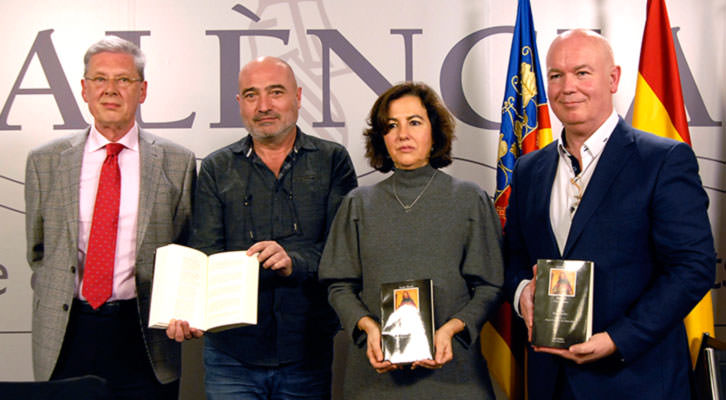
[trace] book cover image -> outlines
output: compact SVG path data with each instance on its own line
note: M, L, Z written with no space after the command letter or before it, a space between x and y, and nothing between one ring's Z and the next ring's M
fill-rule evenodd
M433 308L433 285L430 279L387 283L382 284L381 290L382 346L385 359L395 364L403 364L410 363L420 360L433 358L433 335L434 331Z
M569 271L562 268L551 268L549 275L549 296L563 296L574 297L576 293L576 281L577 271Z
M420 301L419 298L419 287L415 287L411 288L394 289L395 308L394 312L404 305L409 305L414 307L420 311L419 306Z
M592 291L594 275L594 264L590 261L568 260L538 260L535 292L534 299L534 321L532 335L532 344L538 346L564 348L588 340L592 333Z

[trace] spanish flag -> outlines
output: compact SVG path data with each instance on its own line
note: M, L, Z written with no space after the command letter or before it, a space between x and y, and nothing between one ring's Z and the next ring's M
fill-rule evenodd
M517 158L526 153L537 150L552 141L552 135L547 102L537 49L535 33L529 0L519 0L516 22L514 28L502 107L502 116L498 147L497 178L497 187L495 195L495 205L503 227L505 220L505 212L508 202L513 169ZM482 352L487 361L490 372L509 400L523 398L523 382L524 350L527 339L521 331L513 328L514 320L512 305L505 302L482 330Z
M643 37L633 111L632 125L638 129L691 144L675 50L665 0L648 0L646 22ZM692 361L695 366L702 335L705 331L714 338L714 320L711 294L710 290L684 320L687 332Z

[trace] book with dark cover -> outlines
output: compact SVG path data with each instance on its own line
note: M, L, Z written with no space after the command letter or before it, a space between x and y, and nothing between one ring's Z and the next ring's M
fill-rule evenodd
M558 260L540 259L537 263L532 339L533 345L546 347L567 348L571 345L587 341L592 334L592 318L594 263L590 261L570 260Z
M425 359L433 359L434 312L433 305L433 283L431 279L424 279L385 283L381 285L381 333L384 358L394 364L406 364Z

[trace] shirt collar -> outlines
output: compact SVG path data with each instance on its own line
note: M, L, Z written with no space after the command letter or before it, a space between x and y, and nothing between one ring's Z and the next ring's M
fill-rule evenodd
M605 121L584 143L581 150L581 155L583 159L583 165L586 165L585 158L592 159L597 157L604 148L605 145L618 123L619 119L618 114L613 110L609 117ZM564 157L570 154L566 149L566 144L565 131L564 128L561 135L558 139L558 144L557 146L559 154Z
M87 149L90 152L96 151L102 149L107 143L112 143L97 130L94 123L91 127L89 132ZM116 142L124 145L125 149L129 149L138 152L138 142L139 138L138 135L139 131L137 123L135 121L134 124L124 136Z
M306 150L309 151L317 149L313 142L305 135L300 131L299 127L296 127L296 137L293 146L292 153L296 154L302 150ZM248 159L254 156L252 136L249 134L236 143L232 148L233 152L242 154Z

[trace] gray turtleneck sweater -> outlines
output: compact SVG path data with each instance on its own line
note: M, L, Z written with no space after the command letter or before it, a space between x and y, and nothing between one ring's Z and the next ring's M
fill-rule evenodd
M473 183L461 181L440 171L431 179L436 170L429 165L415 170L397 170L388 178L372 186L355 189L343 200L332 226L319 268L319 278L329 285L329 300L352 341L348 352L344 382L345 399L379 399L382 395L400 398L481 399L493 398L487 370L479 348L479 332L496 305L503 281L503 265L500 247L501 236L498 218L489 197ZM365 316L380 320L380 283L430 278L434 284L435 324L437 328L452 318L459 318L467 327L452 340L454 359L439 370L417 369L413 371L406 369L378 375L365 356L365 335L355 327L359 319ZM409 206L416 201L407 211L401 204Z

